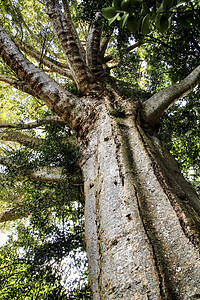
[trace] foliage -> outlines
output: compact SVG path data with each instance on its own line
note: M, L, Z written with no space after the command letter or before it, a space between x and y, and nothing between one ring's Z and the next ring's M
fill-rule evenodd
M0 266L0 286L1 288L0 299L35 299L38 297L44 299L66 299L71 293L72 299L76 294L76 300L83 297L89 293L87 286L87 273L85 276L86 260L82 253L84 253L84 243L83 234L84 230L83 221L83 203L81 193L81 185L73 185L70 174L80 157L80 154L77 148L66 140L69 135L69 129L64 125L54 125L46 125L44 132L45 136L43 146L36 151L28 149L24 147L18 150L8 150L7 157L11 159L11 164L5 169L5 179L1 184L1 194L6 201L6 192L8 201L14 196L15 201L12 201L12 209L17 208L18 214L22 217L29 217L15 226L14 233L10 238L6 245L0 248L0 254L2 258ZM27 178L19 181L19 174L29 170L30 172L45 165L51 167L64 166L63 171L63 181L59 182L52 182L34 181ZM66 269L69 263L73 262L81 277L81 285L77 282L77 278L68 280L67 275L70 275L70 268ZM63 273L66 273L65 283L63 282ZM65 263L65 260L70 257L69 261ZM5 257L8 250L10 252Z
M126 25L130 32L136 33L140 32L145 35L149 33L152 29L152 25L159 31L163 33L169 29L171 25L172 20L182 24L183 27L188 28L195 26L198 19L199 11L200 7L198 1L167 0L159 1L135 0L114 0L111 7L106 7L102 9L104 17L108 19L110 25L116 20L120 21L120 24L122 28Z
M171 152L176 158L180 166L182 171L185 176L196 188L199 194L200 190L200 182L199 178L200 170L200 165L199 163L200 159L199 155L200 151L200 137L199 126L200 118L199 120L200 113L199 100L199 91L195 91L186 98L181 101L181 103L176 104L171 108L169 112L165 114L161 123L160 131L160 135L167 145Z

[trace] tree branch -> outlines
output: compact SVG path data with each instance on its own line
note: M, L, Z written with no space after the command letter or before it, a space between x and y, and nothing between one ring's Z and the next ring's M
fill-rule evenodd
M103 58L109 42L112 35L113 30L109 30L111 31L107 33L102 39L100 43L100 56Z
M25 178L23 177L27 177L31 179L36 181L51 182L65 182L70 181L70 184L74 186L76 190L80 192L80 188L83 184L82 180L82 176L80 168L76 168L73 174L72 175L71 173L69 177L62 175L62 168L60 167L43 167L36 171L31 173L26 173L20 174L19 180ZM8 221L13 221L24 217L28 217L31 213L23 203L24 202L18 203L20 199L14 199L17 203L16 207L10 207L5 209L1 212L0 213L0 223ZM4 178L4 174L0 174L0 177ZM1 156L0 158L0 164L1 162ZM23 194L22 196L19 197L23 197Z
M26 82L23 81L18 79L6 76L1 76L0 74L0 81L8 84L19 90L24 92L34 97L39 98L40 98L39 95L34 92L26 83Z
M73 22L72 19L69 6L68 1L69 0L62 0L63 5L65 13L66 18L68 23L68 25L77 44L82 55L84 59L85 60L86 60L86 56L85 49L84 49L82 44L80 40L76 30Z
M26 124L22 123L16 124L18 123L5 123L7 122L1 123L0 121L0 128L8 128L25 129L30 129L35 128L49 124L66 124L66 122L62 120L62 119L57 116L50 116L43 119L32 122Z
M68 60L68 63L74 79L78 87L84 94L88 94L92 90L98 89L95 83L93 78L85 64L84 59L74 38L69 25L59 6L58 0L45 0L46 4L46 9L49 16L51 20L56 34L59 41Z
M86 46L86 52L87 64L89 68L96 77L100 77L105 76L104 71L102 67L102 63L100 53L100 49L101 29L99 25L102 15L101 13L97 13L95 18L91 25L90 25Z
M9 158L2 156L0 156L0 164L4 166L8 166L11 164L11 160L10 162Z
M74 185L82 185L82 179L80 170L78 167L74 173L69 175L70 176L63 175L63 168L61 167L43 167L34 172L24 174L24 176L26 176L31 179L36 181L53 182L65 182L70 180L71 184Z
M189 94L197 85L200 81L200 66L199 66L194 70L183 80L179 83L175 84L164 89L155 94L143 103L143 119L152 126L153 126L157 124L164 113L172 104L181 98Z
M94 114L94 103L90 103L89 99L86 98L85 101L79 101L79 98L73 95L64 89L58 84L49 76L43 71L30 62L26 58L20 51L12 40L2 27L0 25L0 53L3 59L17 75L21 81L25 81L28 86L44 101L49 108L64 120L68 122L69 126L76 130L82 129L84 123L85 124L85 128L90 126L86 125L85 120L89 118L90 114Z
M35 137L32 137L26 134L20 133L22 132L15 131L11 129L10 131L8 128L8 130L0 132L0 140L5 141L10 141L20 143L20 144L30 148L33 149L37 149L41 147L43 145L44 141L43 139Z
M46 57L42 57L41 59L41 53L37 51L33 51L31 48L31 46L25 45L21 45L20 43L16 43L16 44L19 48L20 49L27 54L36 59L39 61L41 60L41 63L49 68L50 70L68 78L73 79L73 77L70 70L66 68L69 67L65 64L60 63L52 59Z
M0 223L6 222L9 221L14 221L22 218L27 217L29 216L31 212L27 212L27 211L24 205L18 205L20 206L8 208L6 209L2 212L0 212Z
M34 181L49 182L65 182L70 181L70 184L75 186L76 185L82 185L82 178L81 171L79 167L74 168L73 173L67 174L69 175L63 174L63 167L57 167L47 166L41 167L36 170L21 170L21 167L16 164L10 159L8 157L0 156L0 164L7 167L11 166L15 168L16 169L16 173L15 174L17 180L23 180L24 178L28 178L34 180ZM5 177L5 173L0 173L0 177L3 178Z
M36 59L41 57L41 53L35 49L35 48L25 42L24 41L22 45L21 42L15 42L19 49L20 49L28 54L32 55L30 56L34 55L33 57L37 58ZM56 60L57 58L62 60L66 59L63 57L61 58L56 55L55 56L56 59L54 59L50 57L45 56L46 59L51 62L56 66L63 69L69 69L68 64L60 62L61 61ZM47 51L46 48L45 50Z
M130 46L126 49L126 53L129 53L130 52L141 45L145 43L137 42L136 43ZM113 60L113 56L111 55L107 55L104 59L105 63L109 62L109 61Z

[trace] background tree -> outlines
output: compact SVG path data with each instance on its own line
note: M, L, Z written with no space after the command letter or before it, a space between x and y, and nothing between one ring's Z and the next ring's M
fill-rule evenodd
M198 47L199 35L199 27L192 22L192 28L184 29L184 38L188 39L187 52L177 47L180 42L180 25L177 21L178 11L174 11L170 31L162 35L148 25L149 34L144 37L144 30L132 34L125 28L127 19L122 24L124 28L116 28L113 20L112 26L108 28L100 13L102 6L111 6L111 1L82 1L80 5L75 1L47 1L7 1L1 4L1 22L4 28L0 28L0 52L3 60L1 81L36 98L40 105L44 102L52 112L64 121L76 135L82 154L80 165L83 175L85 199L85 238L88 258L90 282L93 299L123 298L132 299L179 299L196 298L200 295L199 274L199 253L200 203L195 191L184 179L176 162L159 139L158 132L166 139L168 144L175 153L179 151L177 146L185 142L175 132L179 125L171 126L168 118L164 119L164 114L171 105L186 96L194 89L193 100L198 95L196 87L200 79ZM2 123L3 132L1 140L16 142L28 146L36 151L25 163L32 166L29 171L20 167L18 179L22 176L49 178L49 173L58 175L63 167L74 178L65 160L60 164L54 163L49 156L40 156L42 165L37 164L37 152L43 143L38 136L25 137L18 129L20 125L4 119ZM44 113L25 124L24 130L33 123L48 124L45 106ZM183 123L183 115L176 118L177 113L171 112L170 117L174 124ZM188 105L192 105L195 112L196 102L188 99L188 104L182 103L183 109L188 116ZM199 4L192 0L189 5L195 4L194 16L199 11ZM4 164L13 166L8 157L4 157ZM198 151L198 139L193 145L194 153ZM190 166L189 160L183 167L186 173ZM178 60L173 59L173 51L178 54ZM26 102L23 98L21 107L26 107ZM146 1L147 6L152 8L151 1ZM166 5L165 0L157 6ZM158 13L164 16L165 10ZM120 73L126 71L125 77Z
M83 218L82 181L79 173L74 174L80 154L74 145L67 140L69 130L67 130L65 124L48 124L43 131L43 138L34 137L27 134L22 135L19 131L10 133L11 140L17 136L19 146L21 134L26 146L16 147L13 142L8 143L5 148L6 154L6 166L2 174L1 185L2 211L0 219L3 225L8 221L24 218L17 224L13 225L8 229L13 232L5 246L1 246L1 260L0 273L1 299L13 299L38 297L46 299L51 298L60 299L86 297L89 292L87 285L87 276L84 272L86 265L83 235L84 231ZM79 287L77 274L72 277L69 265L73 266L72 269L77 269L82 278ZM73 167L73 183L71 180L70 171ZM28 123L29 128L36 126L36 123ZM4 138L9 139L9 134L4 132ZM5 166L5 156L1 162ZM21 123L20 129L27 126ZM32 139L36 143L31 143Z

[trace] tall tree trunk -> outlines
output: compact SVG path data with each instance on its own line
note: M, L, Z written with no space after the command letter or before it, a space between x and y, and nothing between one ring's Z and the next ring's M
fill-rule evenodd
M200 203L193 189L184 179L180 173L177 163L156 137L145 134L139 123L139 106L134 103L125 102L126 110L126 117L122 118L113 117L109 112L108 98L99 110L99 118L88 138L89 143L85 151L85 160L82 166L85 184L85 228L86 242L89 265L90 282L92 290L93 299L194 299L200 297L200 264L198 247L200 239L199 235L200 221L198 214L200 210Z

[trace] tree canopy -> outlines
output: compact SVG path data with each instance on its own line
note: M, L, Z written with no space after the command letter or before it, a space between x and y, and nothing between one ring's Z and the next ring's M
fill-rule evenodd
M86 283L86 258L80 254L85 251L83 237L84 228L83 215L84 203L82 187L82 177L79 166L81 155L77 145L76 135L70 127L70 122L66 122L51 111L51 105L47 106L42 102L40 94L35 92L13 69L0 58L0 98L1 112L0 117L1 211L0 220L4 226L10 221L19 220L15 226L15 233L0 250L1 261L0 274L1 299L19 299L19 297L42 297L46 299L89 299L89 289ZM74 38L78 43L81 54L85 57L87 38L94 23L98 22L103 34L100 48L103 59L103 67L106 71L110 84L117 85L120 93L132 98L140 99L141 103L156 92L183 79L200 64L199 52L200 26L199 16L200 5L198 0L184 1L119 0L113 1L96 1L84 0L80 2L75 0L68 1L62 0L62 6ZM70 69L71 60L67 60L52 27L48 14L52 16L52 12L45 5L45 1L4 0L0 4L0 24L12 38L18 47L34 66L38 67L74 96L82 96L86 89L84 83L73 75ZM199 126L200 118L199 91L198 88L175 104L163 115L162 120L157 126L156 131L176 158L186 178L199 190L199 177L200 173L199 154L200 141ZM71 263L76 262L82 276L82 283L69 293L63 281L62 263L67 257L71 257ZM113 108L110 113L120 118L124 112L123 103ZM101 68L93 71L101 77ZM101 15L102 7L105 18Z

